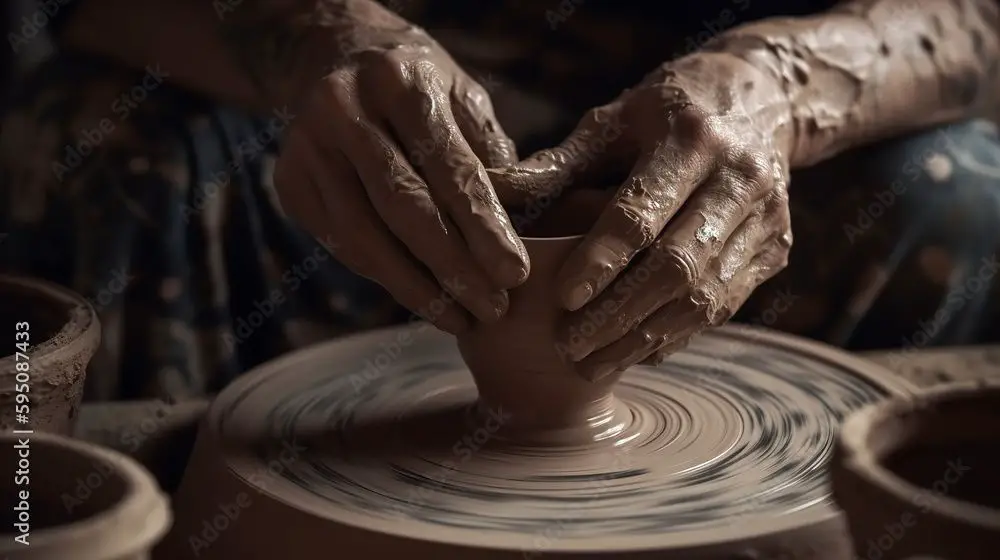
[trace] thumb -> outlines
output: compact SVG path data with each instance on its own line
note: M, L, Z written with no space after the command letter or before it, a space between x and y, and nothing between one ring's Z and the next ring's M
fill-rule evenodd
M597 187L601 177L607 173L608 164L617 160L623 130L612 107L606 106L589 111L570 135L557 146L537 152L520 162L500 168L487 169L488 175L501 203L506 207L523 208L539 197L557 198L566 192L583 187Z

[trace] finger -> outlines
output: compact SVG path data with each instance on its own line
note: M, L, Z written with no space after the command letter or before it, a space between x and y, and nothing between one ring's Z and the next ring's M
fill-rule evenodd
M698 297L686 297L671 302L655 312L635 329L613 344L594 352L578 363L576 369L582 377L594 382L599 381L614 373L623 371L628 367L643 360L662 347L685 341L708 325L708 309L714 304Z
M663 343L642 359L646 363L659 364L663 358L683 348L691 336L707 325L719 325L728 320L749 297L753 290L780 270L787 264L787 256L791 245L790 218L783 191L779 191L757 207L761 210L754 213L735 230L701 282L697 289L687 293L711 294L707 297L699 296L703 301L713 301L716 305L706 306L703 322L688 322L689 316L681 312L671 317L678 309L690 309L697 298L687 298L666 308L669 312L656 312L657 320L645 320L630 339L622 338L622 347L614 349L610 345L604 357L596 356L590 368L580 368L593 375L598 375L613 365L612 370L635 363L626 361L647 350L638 341L660 333L667 333L654 338ZM624 362L608 363L625 354Z
M620 158L624 149L624 126L618 118L619 109L617 104L594 108L586 114L571 134L556 147L537 152L521 162L504 168L487 170L493 185L503 205L509 208L524 208L541 196L556 198L565 190L578 186L589 187L601 187L597 184L586 184L588 176L595 175L595 170L602 170Z
M315 237L321 239L330 233L328 229L329 217L325 209L322 196L309 176L310 170L307 165L302 146L302 132L297 127L293 127L288 136L275 165L273 179L282 210L287 217Z
M330 250L338 260L353 271L382 285L399 303L443 330L455 334L463 332L471 326L470 318L438 284L412 260L406 250L384 225L369 201L359 180L346 158L338 153L325 152L322 157L305 133L297 129L291 132L283 156L274 174L282 204L293 217L298 217L311 234L322 239L334 239ZM336 201L330 201L318 185L338 185Z
M562 335L578 341L572 348L571 358L578 361L595 350L610 344L624 336L655 311L682 292L693 290L711 260L716 257L734 231L746 223L747 216L766 186L751 186L727 173L717 173L695 192L653 245L607 289L580 310L571 315ZM614 319L586 327L602 309L614 309ZM581 336L588 331L590 336Z
M598 219L592 230L568 258L557 278L562 306L571 311L581 308L611 283L637 254L649 246L694 190L709 174L714 166L714 160L700 149L690 149L671 144L667 144L645 153L636 164L631 176L619 190L615 198Z
M451 90L452 105L455 118L461 132L470 145L476 156L488 167L502 167L516 163L517 155L514 142L507 136L495 115L490 97L484 88L471 80L459 79Z
M331 90L331 98L323 107L330 115L325 122L313 124L313 131L327 141L346 137L343 147L361 179L372 205L388 228L416 259L428 268L441 286L481 321L493 322L505 314L508 304L508 296L503 290L493 287L491 281L476 263L460 233L438 209L426 185L417 174L387 131L370 122L359 107L348 98L348 88L339 87ZM337 147L328 142L327 150L338 151Z
M359 118L347 150L351 161L360 176L369 199L382 220L399 241L403 243L412 255L429 269L441 286L453 296L480 321L491 322L503 317L508 305L508 296L504 291L493 287L491 281L476 263L458 229L452 226L447 216L442 216L428 189L386 131Z
M412 84L399 95L383 101L383 108L389 116L393 130L410 154L411 160L423 173L435 202L458 227L472 255L498 289L514 288L527 278L528 270L527 254L498 199L482 164L473 152L455 121L449 96L435 67L429 64L416 63L408 66L409 74L404 83Z
M758 286L785 267L792 242L790 213L785 189L779 187L759 206L760 210L751 215L732 235L721 252L706 280L712 283L705 288L726 294L720 311L726 320L732 316Z
M723 311L720 315L728 319L747 301L754 289L772 277L786 266L788 251L791 242L790 237L782 234L772 235L764 244L765 248L734 276L732 283L732 290L728 293L727 300L722 307ZM673 354L685 348L697 331L691 331L671 339L639 362L644 365L657 366Z

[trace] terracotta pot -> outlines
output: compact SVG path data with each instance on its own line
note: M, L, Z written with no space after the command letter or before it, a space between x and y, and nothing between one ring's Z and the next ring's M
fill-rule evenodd
M844 425L833 463L833 491L836 502L846 511L857 557L887 560L932 556L952 560L996 558L1000 547L1000 384L964 383L922 392L911 398L898 397L863 409L850 417Z
M565 315L559 304L556 276L569 255L580 243L606 202L608 194L598 191L581 191L567 196L524 230L531 235L520 237L529 255L530 272L526 283L510 291L510 307L504 318L493 324L480 324L458 338L459 349L476 382L482 409L501 410L511 419L504 426L505 431L522 439L569 441L578 436L602 434L613 420L615 405L610 391L618 377L612 376L598 383L589 382L577 375L567 357L568 349L555 342L556 330Z
M71 291L54 284L31 278L0 275L0 322L8 332L0 361L0 430L29 428L67 435L72 433L83 392L86 369L98 346L100 339L100 325L95 311L86 300ZM27 425L16 421L18 396L29 390L30 401ZM21 352L15 344L27 342L27 353Z
M171 520L167 499L148 472L127 456L100 447L52 434L36 433L28 436L5 434L0 437L0 458L12 473L0 482L0 500L4 505L4 531L9 532L0 543L0 557L10 560L143 560L150 558L150 549L168 530ZM27 545L14 539L25 532ZM23 476L14 471L25 471Z

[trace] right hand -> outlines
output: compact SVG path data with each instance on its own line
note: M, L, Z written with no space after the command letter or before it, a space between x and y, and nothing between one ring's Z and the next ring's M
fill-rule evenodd
M526 280L529 267L526 252L496 195L483 166L499 167L517 162L514 146L497 122L487 92L456 65L443 48L420 31L423 40L414 45L412 26L405 43L359 50L308 91L297 109L276 167L275 183L283 209L318 239L329 240L334 257L357 273L378 282L401 304L443 330L456 334L470 328L473 318L486 322L501 318L509 305L507 291Z

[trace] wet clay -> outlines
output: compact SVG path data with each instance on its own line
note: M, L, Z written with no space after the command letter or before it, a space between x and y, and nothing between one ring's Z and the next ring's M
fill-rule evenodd
M7 346L1 351L5 356L0 358L0 429L34 429L69 435L72 431L83 393L86 368L100 341L100 326L95 312L88 302L80 296L57 285L31 278L0 275L0 323L7 332ZM18 394L28 394L27 423L17 423L16 419ZM19 351L14 344L27 342L27 353L12 354Z
M830 500L825 469L842 418L866 404L910 389L880 367L817 344L756 329L729 327L710 331L660 366L629 368L614 391L630 413L614 445L559 446L503 438L503 429L515 416L500 408L485 416L476 411L477 389L452 337L420 323L337 340L289 355L236 379L212 404L175 501L178 523L156 555L170 560L289 557L304 560L327 558L331 545L344 557L512 559L534 558L779 559L850 559L845 525ZM224 508L240 513L235 520L217 518Z
M9 560L147 560L154 543L166 533L171 521L167 498L159 489L151 475L128 456L99 447L52 434L34 433L24 444L23 436L0 434L0 462L18 473L4 478L0 486L0 501L6 506L1 515L5 534L0 542L0 557Z
M857 555L863 558L904 559L921 556L931 556L958 560L995 558L1000 546L1000 427L1000 384L962 383L928 390L911 397L893 399L867 408L851 417L845 424L833 468L833 489L837 503L846 511Z
M604 207L610 195L607 191L587 189L568 194L534 220L521 220L526 235L520 238L528 253L531 271L526 283L510 292L510 305L504 317L497 322L481 323L458 337L459 349L476 382L482 411L487 415L501 411L507 417L498 436L526 443L548 443L554 445L580 445L607 440L612 445L630 422L630 412L612 397L611 389L619 376L613 376L596 383L587 381L576 372L570 359L570 348L558 343L556 331L566 314L559 304L554 281L567 257L579 244Z
M851 147L901 132L968 117L992 108L1000 78L996 61L1000 54L1000 11L993 0L946 0L929 4L891 0L857 0L841 3L833 11L806 17L767 19L728 31L708 43L703 49L740 56L781 83L790 111L782 128L791 138L790 159L793 167L808 166Z

